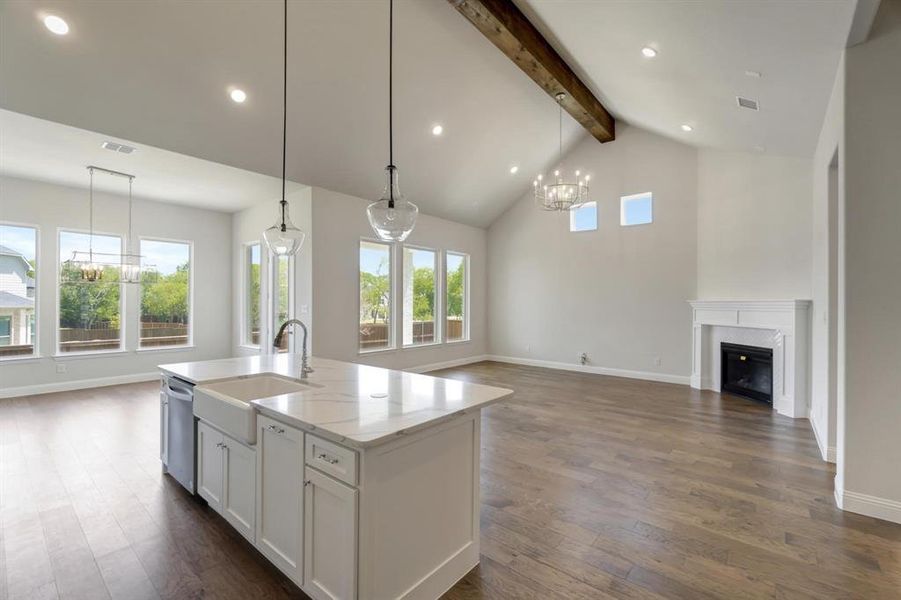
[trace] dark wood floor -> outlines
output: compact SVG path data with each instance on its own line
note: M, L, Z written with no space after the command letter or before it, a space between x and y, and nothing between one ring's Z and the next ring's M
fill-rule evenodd
M786 419L751 401L676 386L491 363L442 371L441 375L515 388L515 399L484 411L482 445L482 562L446 598L685 598L901 599L901 526L837 511L832 498L833 469L821 461L807 421ZM161 476L158 460L158 397L156 384L138 384L0 401L0 598L278 598L305 597L210 510L186 495L170 478Z

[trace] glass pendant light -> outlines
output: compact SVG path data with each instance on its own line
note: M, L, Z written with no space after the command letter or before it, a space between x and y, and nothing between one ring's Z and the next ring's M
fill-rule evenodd
M278 221L271 227L264 231L263 236L267 246L272 253L278 256L292 256L300 250L305 238L305 233L292 223L290 218L288 203L286 199L286 161L287 113L287 0L284 0L284 49L283 72L283 137L282 160L282 196L279 206L279 212Z
M389 0L389 163L385 170L387 175L386 186L381 198L367 207L367 215L371 226L378 237L386 241L404 241L415 227L418 211L418 207L403 196L399 191L397 169L393 161L393 0Z

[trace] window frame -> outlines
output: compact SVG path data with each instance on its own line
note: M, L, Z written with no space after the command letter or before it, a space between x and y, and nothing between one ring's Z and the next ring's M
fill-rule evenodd
M119 314L120 318L119 337L119 347L114 349L71 352L61 352L60 347L60 316L61 290L62 282L60 281L62 260L60 256L60 237L63 232L97 236L116 237L120 240L120 254L125 252L125 236L119 233L73 228L57 227L56 243L55 291L56 291L55 306L54 349L53 358L66 358L127 353L126 338L127 320L125 284L120 279L119 284ZM74 282L69 285L79 285Z
M620 197L620 227L636 227L646 225L650 225L654 223L654 203L653 192L643 192L641 193L633 194ZM648 198L650 201L650 221L639 223L625 223L626 215L626 204L644 198Z
M396 288L397 284L396 275L397 271L395 262L398 258L397 243L387 242L376 238L360 237L356 245L356 262L357 266L356 291L357 305L355 326L356 330L355 336L358 355L365 355L388 352L398 351L396 329L400 325L397 316ZM362 308L360 282L362 272L360 258L360 252L364 243L386 246L389 251L388 263L389 267L389 275L388 288L390 293L388 311L389 318L388 335L388 345L382 348L366 349L360 348L359 321Z
M597 200L593 200L584 203L575 209L569 211L569 233L583 233L595 231L599 230L599 209ZM589 205L593 206L595 210L595 216L594 225L592 228L584 229L574 229L576 213L580 210L589 206Z
M34 297L34 310L32 316L34 320L34 332L32 336L32 352L28 354L0 357L0 362L8 362L33 360L42 358L40 345L42 322L40 315L40 299L42 286L40 280L40 276L42 268L41 237L41 230L39 226L33 223L4 220L0 220L0 226L5 226L34 229L35 235L35 253L34 280L35 284ZM60 278L57 274L57 283Z
M188 246L189 259L188 298L188 339L186 344L176 345L141 347L141 322L142 312L141 303L143 292L143 280L138 287L138 292L136 317L137 323L137 336L135 348L136 352L144 352L189 349L194 347L194 297L195 291L194 278L195 274L194 263L194 244L193 240L174 239L155 236L138 236L138 254L144 256L141 250L141 242L146 241L183 244Z
M470 282L471 276L470 272L471 268L471 255L465 252L450 250L443 251L442 272L442 283L443 297L442 301L443 309L443 321L442 328L445 334L443 339L443 343L448 344L456 344L465 343L471 341L470 327L471 323ZM446 330L446 322L448 318L447 310L447 281L448 277L447 260L449 255L462 257L464 262L463 297L463 338L452 340L447 339Z
M441 345L444 340L444 328L442 323L444 312L443 289L444 271L443 264L444 252L438 249L424 246L409 244L400 244L399 260L401 277L399 281L400 288L401 310L405 301L405 293L403 276L405 272L403 268L404 251L408 249L415 251L426 251L434 254L434 290L435 298L433 303L434 309L434 330L432 342L413 344L403 344L403 329L404 323L402 314L397 324L401 329L401 335L398 347L405 350Z
M263 245L261 240L242 242L240 246L241 257L240 282L240 325L239 346L254 350L260 350L262 346L260 343L254 344L249 334L251 322L249 317L250 303L249 305L250 289L249 285L251 270L251 247L259 246L260 283L260 290L256 300L259 306L260 330L260 337L262 342L263 331L264 305L263 297L264 293L263 250Z
M279 299L277 284L279 280L278 274L279 262L283 257L268 251L268 279L267 284L269 304L268 309L268 325L269 337L273 339L281 324L276 325L276 320L278 315ZM295 288L295 255L285 256L287 260L288 291L286 320L296 319L295 303L296 299ZM285 353L295 353L297 348L296 338L293 334L293 328L285 331L288 335L288 345ZM266 353L277 354L281 353L269 344ZM262 344L263 332L261 324L261 346ZM261 251L264 246L261 245ZM261 322L263 318L261 314Z

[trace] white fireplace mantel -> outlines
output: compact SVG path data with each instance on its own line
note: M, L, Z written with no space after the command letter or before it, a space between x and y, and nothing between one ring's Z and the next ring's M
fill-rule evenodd
M812 302L807 300L689 300L693 312L692 371L690 383L693 388L720 391L719 372L719 348L711 348L713 331L720 331L724 341L734 329L754 330L751 334L758 336L764 334L773 350L774 383L773 406L778 413L795 418L808 417L809 311ZM734 340L740 343L745 340Z

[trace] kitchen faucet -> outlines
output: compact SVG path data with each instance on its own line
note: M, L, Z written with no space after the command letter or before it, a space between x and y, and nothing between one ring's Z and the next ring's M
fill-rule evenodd
M308 364L307 343L307 338L308 332L307 327L303 322L298 319L289 319L282 324L277 333L274 339L273 344L274 349L278 352L285 332L288 326L292 325L299 325L303 332L301 364L301 379L306 379L308 374L314 371Z

